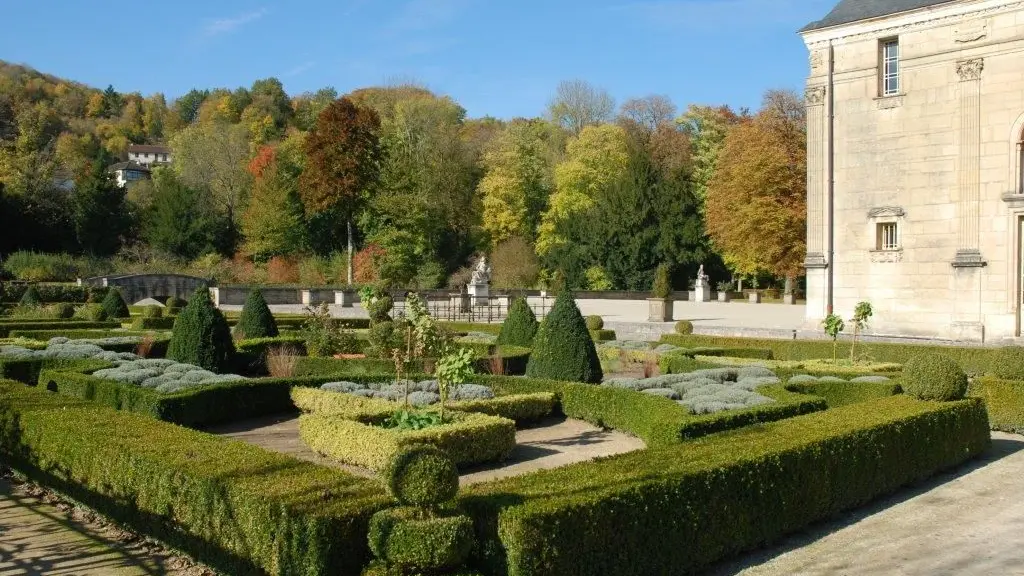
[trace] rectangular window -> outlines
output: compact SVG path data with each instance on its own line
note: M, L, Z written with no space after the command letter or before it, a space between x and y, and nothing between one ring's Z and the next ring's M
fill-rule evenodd
M881 87L883 96L891 96L899 94L900 90L900 78L899 45L898 39L885 40L881 44Z
M876 250L885 251L890 251L899 249L897 224L894 222L882 223L877 224L876 239Z

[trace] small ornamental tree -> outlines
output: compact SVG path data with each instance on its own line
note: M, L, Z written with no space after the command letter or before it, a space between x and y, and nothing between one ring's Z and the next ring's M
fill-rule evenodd
M183 363L192 364L217 373L226 373L231 368L235 350L228 325L224 317L211 301L207 288L198 288L176 320L167 353L167 358Z
M667 265L663 264L658 266L655 273L655 278L652 287L652 297L659 299L668 299L671 294L671 283L669 277L669 269Z
M249 292L238 322L234 329L234 334L238 339L249 338L256 338L275 337L280 334L274 318L260 290L254 289Z
M533 346L533 341L538 329L539 324L533 311L528 304L526 298L520 297L515 299L510 307L508 316L502 325L501 330L496 341L496 345L520 346L529 348Z
M130 317L128 306L121 294L119 289L115 288L111 288L107 293L102 302L101 305L106 313L108 318L126 318Z
M533 348L526 371L527 377L591 383L601 383L603 374L594 343L587 329L586 323L569 291L559 293L551 310L540 325L533 343Z
M855 350L858 340L859 334L867 327L869 319L874 314L870 303L866 301L861 301L855 307L854 314L851 320L854 327L854 331L853 340L851 348L851 363L856 362Z
M836 363L837 359L837 340L840 333L844 330L845 326L843 319L839 316L835 314L830 314L823 320L822 325L826 334L833 339L833 363Z

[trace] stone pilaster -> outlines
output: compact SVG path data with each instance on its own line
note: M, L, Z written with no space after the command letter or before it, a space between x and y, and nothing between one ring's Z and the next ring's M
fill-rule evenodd
M810 269L827 267L826 253L827 249L826 236L828 201L828 176L827 172L828 146L827 138L828 122L826 102L826 88L822 86L807 87L805 94L807 110L807 251L805 266Z
M958 199L957 206L959 218L958 247L953 263L954 268L985 266L980 250L980 139L980 79L984 65L983 58L957 61L956 70L959 78L960 112L958 174Z

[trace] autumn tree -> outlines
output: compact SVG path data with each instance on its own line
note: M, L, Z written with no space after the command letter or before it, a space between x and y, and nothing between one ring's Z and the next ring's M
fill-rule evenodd
M708 232L716 244L729 255L730 264L739 272L749 274L765 271L786 278L786 293L791 291L793 278L801 272L805 249L806 189L806 136L801 102L798 96L785 92L769 92L758 114L733 126L728 133L718 161L717 169L708 186L706 215Z
M274 256L286 255L298 252L303 246L305 225L302 206L298 191L298 182L302 169L302 135L297 135L276 147L264 146L248 166L254 178L253 192L241 222L244 238L243 251L258 261L265 261Z
M514 236L531 239L535 237L538 224L554 186L554 173L555 151L552 146L554 130L547 122L536 120L519 120L511 123L496 139L492 147L483 156L484 175L477 188L483 204L482 223L483 229L489 233L492 246L497 245Z
M382 152L379 136L380 120L375 110L355 105L349 98L344 97L335 101L324 109L306 138L303 148L307 157L307 164L302 174L300 191L302 200L307 209L312 212L335 211L345 221L348 255L348 283L353 284L353 258L354 252L353 219L367 202L380 171Z
M574 135L579 135L585 127L600 124L611 119L613 115L615 106L614 100L608 92L582 80L571 80L561 82L556 89L556 93L549 105L548 110L549 116L553 122L561 126Z
M689 137L692 149L694 190L703 205L707 195L707 187L716 170L719 156L725 141L726 135L731 127L740 121L743 116L735 113L727 106L716 107L700 105L691 105L677 121L685 134Z

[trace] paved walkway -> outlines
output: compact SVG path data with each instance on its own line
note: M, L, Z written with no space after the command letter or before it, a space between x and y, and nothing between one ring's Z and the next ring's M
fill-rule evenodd
M462 486L505 477L519 475L536 470L553 468L600 457L643 449L645 445L641 440L612 430L602 430L581 421L552 417L533 427L516 430L516 448L504 463L465 470L461 477ZM298 428L298 418L294 416L271 416L235 423L208 430L212 433L229 437L315 463L340 469L363 476L374 476L369 470L344 464L322 456L309 449L300 439Z
M203 573L175 567L176 560L137 541L124 543L118 530L71 518L63 511L14 487L9 481L0 478L0 576L113 576L182 575Z
M993 447L984 457L950 473L941 475L914 489L904 490L889 498L870 504L835 521L817 526L810 531L792 536L773 548L750 554L709 572L706 576L781 576L785 575L824 576L898 575L903 576L997 576L1024 575L1024 437L993 432Z

